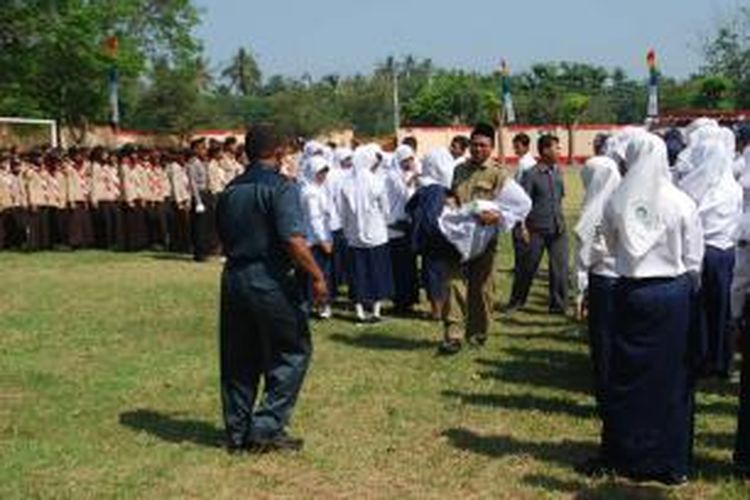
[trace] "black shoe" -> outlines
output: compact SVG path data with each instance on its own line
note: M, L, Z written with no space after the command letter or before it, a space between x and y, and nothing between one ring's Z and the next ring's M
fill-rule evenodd
M248 446L242 443L230 442L228 441L225 446L227 453L231 455L240 455L248 451Z
M249 451L253 453L284 452L297 452L302 450L304 446L304 440L300 438L295 438L290 436L284 432L283 432L271 438L263 439L256 439L251 443Z
M505 314L511 314L516 312L523 308L524 305L520 303L515 302L511 302L505 306L502 311Z
M688 477L684 475L679 475L675 473L661 473L653 474L639 473L633 474L623 473L623 476L639 483L656 482L666 486L675 487L682 486L688 483Z
M575 466L574 470L578 473L590 478L600 478L611 475L615 472L613 470L603 459L596 457L586 460L586 461Z
M487 341L487 337L485 336L471 336L473 337L469 337L468 342L472 347L479 348L484 347Z
M443 341L438 348L438 355L450 356L458 354L461 350L462 346L461 347L461 342L453 340L455 341Z

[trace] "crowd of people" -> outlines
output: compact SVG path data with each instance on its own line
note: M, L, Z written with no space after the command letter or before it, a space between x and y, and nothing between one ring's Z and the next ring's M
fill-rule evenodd
M230 449L240 449L258 441L293 448L301 444L283 433L308 364L310 351L306 317L311 312L323 321L331 317L333 300L345 289L357 322L381 322L387 302L397 315L412 315L424 288L432 317L444 326L439 354L457 355L467 343L479 348L486 343L497 301L494 276L499 234L511 232L515 259L512 291L505 310L509 314L524 307L545 250L549 257L549 314L569 314L568 230L563 211L565 184L558 162L559 140L550 134L539 137L534 157L529 137L519 133L512 142L520 161L514 175L494 159L496 132L492 125L478 124L469 137L457 136L448 145L419 156L416 139L408 138L388 149L373 143L343 147L311 141L297 143L295 149L268 128L249 132L244 145L195 140L188 151L162 151L131 148L5 153L0 157L0 248L50 249L55 247L139 250L152 247L191 253L198 262L220 251L227 258L222 285L222 393ZM600 453L578 468L590 476L610 473L673 484L685 482L691 469L696 381L702 377L730 378L735 346L744 348L740 413L735 458L738 474L750 476L750 342L737 343L750 324L750 175L750 125L731 130L708 118L659 134L635 126L595 140L594 153L580 171L586 193L575 228L576 315L588 322L595 391L602 427ZM266 376L266 398L258 410L266 427L253 432L249 421L260 376ZM255 369L248 380L248 358Z
M194 252L196 260L203 260L218 251L218 241L213 228L213 209L216 197L232 179L245 169L244 150L230 137L224 142L195 140L189 150L154 149L127 146L111 152L103 148L41 148L21 153L14 149L0 151L0 250L13 249L29 251L94 248L127 251L161 249L176 252Z

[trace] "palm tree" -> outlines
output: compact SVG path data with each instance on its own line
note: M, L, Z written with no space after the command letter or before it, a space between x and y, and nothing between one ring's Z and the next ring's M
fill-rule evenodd
M241 47L232 59L229 66L224 69L221 74L222 78L228 81L229 87L236 90L240 95L247 96L255 93L260 89L262 78L262 73L252 53Z

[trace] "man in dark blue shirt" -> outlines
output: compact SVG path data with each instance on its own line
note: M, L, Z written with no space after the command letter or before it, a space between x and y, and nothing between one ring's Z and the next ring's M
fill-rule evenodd
M294 267L312 276L314 300L321 302L327 295L326 282L304 239L304 227L298 187L278 173L285 150L285 140L270 126L257 126L247 134L246 149L250 164L244 173L231 182L220 196L217 206L217 221L219 236L227 259L221 281L220 349L221 390L228 451L300 450L303 442L287 435L286 427L305 377L312 349L307 319L294 273ZM262 377L265 392L255 408L258 387Z
M568 270L568 242L562 206L562 200L565 194L563 179L557 165L559 142L555 136L545 135L538 139L539 163L524 173L521 179L521 184L532 200L533 206L522 228L522 236L527 246L520 272L515 277L508 310L512 311L525 305L533 281L545 250L548 254L549 268L549 311L554 314L565 314L567 306Z

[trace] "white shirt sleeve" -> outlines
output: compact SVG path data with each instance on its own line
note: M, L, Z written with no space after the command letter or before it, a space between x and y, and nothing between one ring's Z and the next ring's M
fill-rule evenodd
M323 198L324 194L322 190L317 192L306 192L303 196L303 206L308 222L308 244L315 245L331 241L330 227L328 223L328 215Z
M697 210L693 210L683 221L683 262L688 272L701 272L705 249L705 245L701 220Z

